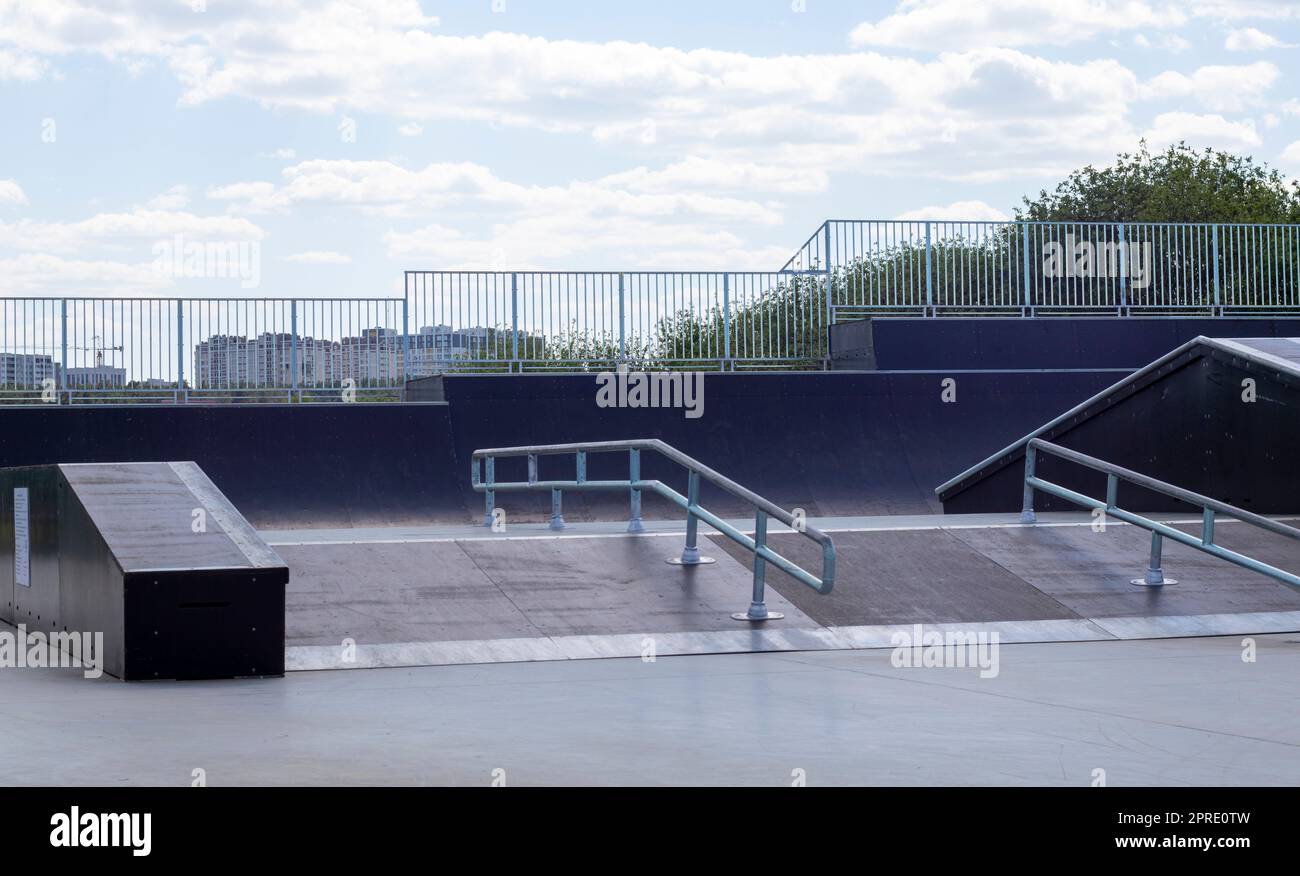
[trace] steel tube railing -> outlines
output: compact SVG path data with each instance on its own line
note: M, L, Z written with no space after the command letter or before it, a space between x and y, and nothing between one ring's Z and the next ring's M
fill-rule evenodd
M753 594L749 610L732 616L757 622L781 616L766 609L764 596L766 566L770 563L821 594L831 593L835 572L835 547L829 536L779 506L656 438L631 440L530 446L476 450L472 458L471 481L474 491L485 493L485 523L494 522L495 493L551 491L553 499L552 526L559 518L563 491L574 490L606 492L630 492L630 532L641 531L640 494L645 491L653 492L687 511L687 531L682 555L673 561L687 567L712 561L698 554L698 525L701 520L754 554ZM819 578L771 549L767 542L768 518L777 519L822 548L822 573ZM755 533L752 538L699 504L699 489L704 480L755 507ZM640 453L650 451L686 469L689 483L685 496L658 480L647 480L640 478ZM587 454L627 452L629 463L629 479L593 481L585 479ZM575 480L538 480L538 457L574 454L577 470ZM524 456L528 461L528 480L520 482L496 481L496 459Z
M1033 504L1035 491L1040 491L1080 506L1101 511L1108 516L1150 531L1152 535L1150 561L1145 577L1133 582L1156 586L1172 582L1163 577L1162 563L1163 540L1167 538L1216 557L1299 588L1299 576L1215 544L1215 523L1218 515L1224 515L1264 530L1300 541L1300 530L1277 521L1055 444L1036 438L1030 440L1026 447L1024 502L1021 515L1022 522L1032 523L1037 521ZM1203 511L1200 537L1118 507L1118 485L1121 480L1199 508ZM1047 454L1107 475L1107 495L1105 500L1098 500L1043 479L1037 475L1038 453Z

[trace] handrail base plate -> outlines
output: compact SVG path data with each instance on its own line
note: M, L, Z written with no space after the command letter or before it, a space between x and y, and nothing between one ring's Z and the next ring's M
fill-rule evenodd
M1179 582L1175 579L1166 577L1160 582L1152 582L1148 581L1144 578L1139 578L1130 580L1131 585L1141 587L1158 588L1169 585L1175 585Z

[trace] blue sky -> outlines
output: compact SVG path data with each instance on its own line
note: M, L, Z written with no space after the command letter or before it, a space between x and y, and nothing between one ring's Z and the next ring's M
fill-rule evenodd
M910 0L900 3L758 0L702 3L379 0L315 3L274 0L0 0L0 295L262 295L387 296L399 293L404 268L777 268L825 217L995 218L1083 163L1105 163L1146 136L1154 149L1178 140L1247 153L1300 177L1300 4L1252 0L1002 0ZM157 268L158 246L179 236L185 241L255 243L261 265L255 288L229 278L179 278Z

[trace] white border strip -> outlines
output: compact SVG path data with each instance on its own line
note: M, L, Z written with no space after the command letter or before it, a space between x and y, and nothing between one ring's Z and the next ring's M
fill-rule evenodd
M285 671L315 671L642 657L738 653L885 649L895 647L893 635L914 630L916 623L820 628L779 628L720 631L522 638L473 641L360 644L349 654L340 646L287 646ZM1300 631L1300 611L1199 615L1141 616L1077 619L921 624L923 630L997 633L1002 644L1077 642L1272 634Z

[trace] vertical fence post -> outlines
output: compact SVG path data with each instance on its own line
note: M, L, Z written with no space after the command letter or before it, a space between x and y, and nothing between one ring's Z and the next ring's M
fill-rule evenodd
M619 335L619 364L626 361L625 303L625 276L621 271L618 275L618 313Z
M1120 315L1126 315L1126 309L1128 305L1128 276L1129 270L1125 223L1118 223L1119 256L1120 266Z
M1022 268L1022 305L1026 314L1032 310L1031 295L1031 277L1029 255L1029 224L1022 221L1019 225L1021 230Z
M1214 301L1216 309L1221 307L1220 265L1219 262L1219 226L1216 224L1211 226L1212 236L1213 284L1214 282Z
M61 367L59 377L59 387L66 393L68 389L68 369L69 365L68 354L68 332L67 301L65 297L61 302ZM63 392L56 396L56 403L63 403ZM70 393L68 399L70 403Z
M933 312L933 281L932 258L932 236L931 223L927 221L925 227L925 243L926 247L925 256L925 261L926 275L925 279L926 287L926 297L927 315Z
M731 326L729 284L730 273L723 273L723 370L727 370L730 366L731 352L731 339L730 330Z
M494 492L493 487L495 483L495 458L488 455L485 462L485 507L484 526L489 527L493 526L494 510ZM478 463L475 459L475 473L477 474Z
M405 383L410 380L412 375L411 358L411 337L409 327L409 300L404 296L402 304L403 365L402 369L403 385L403 399L405 395Z
M519 336L518 313L518 273L511 273L511 314L512 336L512 363L510 369L512 373L519 360Z
M825 306L825 322L821 334L821 339L824 351L823 360L823 370L829 370L830 366L829 331L833 322L832 291L832 272L830 258L831 239L830 234L830 219L823 223L823 259Z
M297 318L297 299L291 300L291 344L290 367L291 374L289 400L293 402L295 392L299 387L298 374L298 341Z
M182 299L176 299L177 317L177 391L181 399L188 400L188 395L185 380L184 308Z

